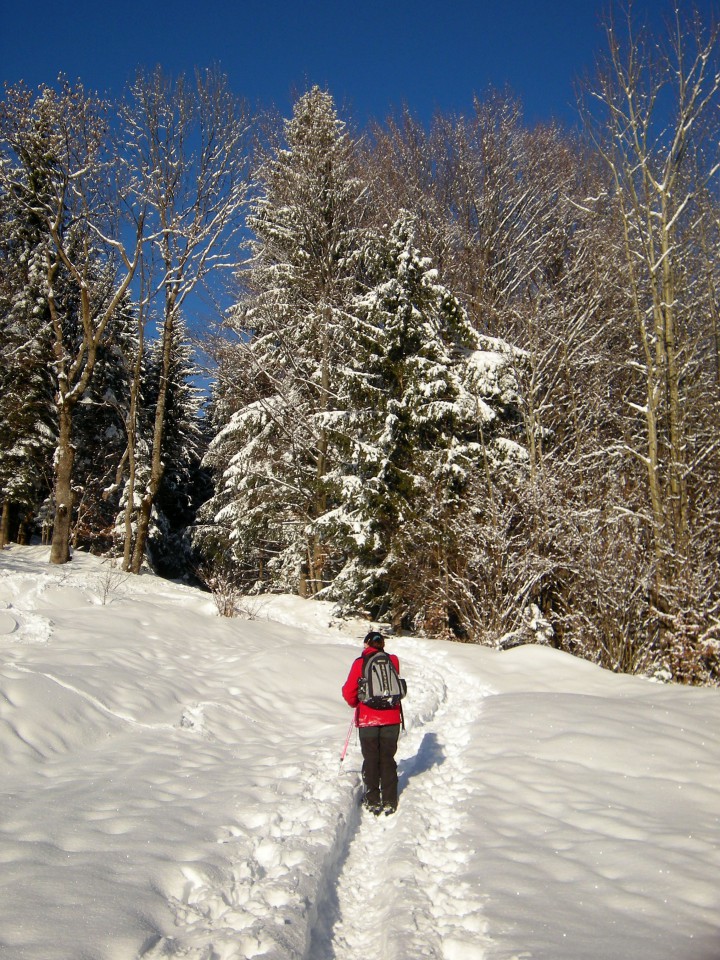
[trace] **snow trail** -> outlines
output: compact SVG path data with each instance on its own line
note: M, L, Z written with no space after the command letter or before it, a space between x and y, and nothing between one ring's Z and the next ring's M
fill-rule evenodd
M400 806L395 816L376 818L360 812L360 757L358 743L352 745L347 771L337 775L337 754L328 748L317 750L311 770L278 766L268 757L266 785L257 789L256 803L237 811L237 818L220 841L228 855L229 869L221 873L184 865L184 882L172 903L178 929L177 937L163 937L141 955L147 960L174 957L196 960L253 960L365 960L369 955L391 960L479 960L484 957L482 903L460 876L472 854L455 838L464 818L463 803L472 789L462 758L487 689L456 671L440 651L431 658L410 640L405 640L410 688L407 704L407 733L400 739L399 760ZM200 719L194 729L205 735Z
M464 768L463 753L470 740L472 723L478 718L487 689L454 671L441 653L431 659L416 649L412 654L417 672L408 696L417 700L408 723L408 735L400 740L399 759L400 804L395 816L376 818L363 811L336 881L320 911L320 920L312 935L309 960L365 960L369 956L379 956L389 960L480 960L485 956L483 907L478 895L461 878L462 868L474 854L455 839L464 817L463 803L472 789Z

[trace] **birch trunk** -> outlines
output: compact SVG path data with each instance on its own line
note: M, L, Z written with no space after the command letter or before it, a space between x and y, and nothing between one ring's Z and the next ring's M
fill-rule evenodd
M61 399L59 406L59 430L55 460L55 483L54 488L55 510L50 557L50 563L63 564L70 560L70 537L73 501L72 478L75 451L72 442L72 416L71 405Z

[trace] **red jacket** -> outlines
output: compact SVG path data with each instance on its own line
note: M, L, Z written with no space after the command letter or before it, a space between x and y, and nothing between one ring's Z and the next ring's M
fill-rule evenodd
M367 647L359 657L353 663L346 681L342 689L342 695L350 707L357 708L356 717L356 725L360 727L381 726L397 724L401 724L401 711L399 706L385 710L375 710L358 701L358 680L362 677L364 658L378 652L374 647ZM395 655L389 654L391 661L399 674L399 660Z

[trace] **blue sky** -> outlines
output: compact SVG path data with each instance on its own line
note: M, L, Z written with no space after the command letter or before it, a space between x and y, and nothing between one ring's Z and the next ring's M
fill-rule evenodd
M347 3L342 0L255 0L174 0L127 0L123 3L77 0L65 5L39 0L30 3L4 0L3 29L0 38L0 79L11 84L21 79L32 86L54 81L60 72L102 92L119 93L138 65L151 67L160 62L171 74L219 62L235 90L252 101L276 105L288 116L295 95L314 83L330 90L343 116L364 124L369 117L381 119L405 102L419 118L428 119L437 108L447 112L468 112L474 92L482 95L490 86L509 87L522 99L529 123L557 118L566 123L575 121L574 81L592 67L605 42L600 19L606 6L604 0L472 0L366 0L362 3ZM663 0L634 0L637 14L657 18ZM707 21L720 13L720 0L700 0Z

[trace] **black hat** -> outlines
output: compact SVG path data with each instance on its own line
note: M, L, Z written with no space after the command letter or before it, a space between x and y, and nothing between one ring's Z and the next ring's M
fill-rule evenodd
M384 638L381 633L375 631L371 631L364 637L364 643L379 649L383 649L384 645Z

